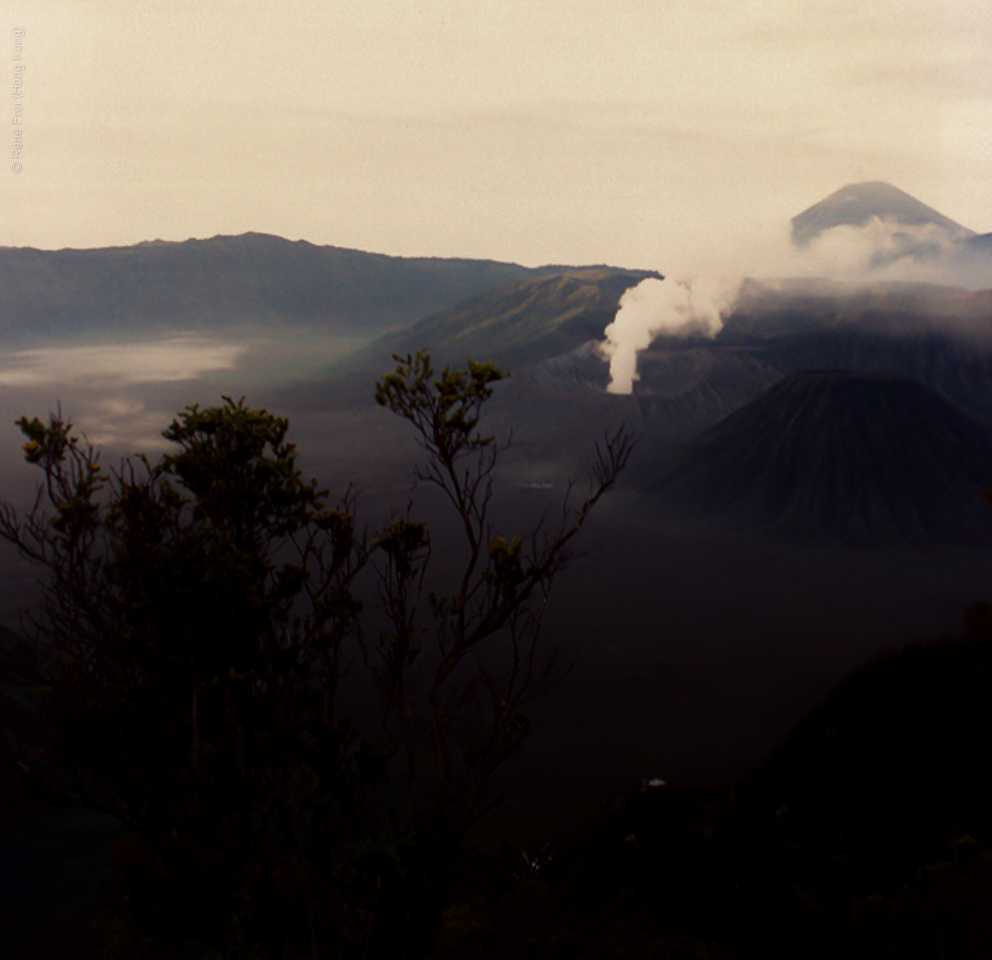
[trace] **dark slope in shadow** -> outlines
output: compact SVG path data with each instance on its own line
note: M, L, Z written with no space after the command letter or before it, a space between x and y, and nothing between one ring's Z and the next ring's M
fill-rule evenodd
M847 677L750 776L734 786L674 787L647 778L638 790L612 801L582 826L520 859L479 858L474 876L460 889L435 960L464 956L656 956L832 960L839 957L985 958L992 947L992 782L983 759L992 729L992 708L986 693L992 674L992 643L981 637L913 646L881 658Z
M981 492L992 480L992 436L983 426L919 383L907 379L832 371L795 373L699 437L680 446L654 484L657 496L698 513L739 525L765 528L793 540L837 539L858 545L894 542L987 544L992 541L992 517Z

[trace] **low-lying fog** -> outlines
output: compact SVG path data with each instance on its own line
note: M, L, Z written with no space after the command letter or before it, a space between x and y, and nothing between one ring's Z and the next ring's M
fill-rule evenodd
M15 422L22 416L45 418L59 407L81 436L100 449L103 462L111 464L131 452L157 453L168 446L161 433L186 404L215 405L223 395L244 396L254 405L264 405L276 390L312 374L366 342L354 337L320 337L297 332L282 338L249 329L224 338L189 334L127 343L86 343L0 351L0 500L8 500L22 509L31 502L39 477L37 469L25 464L20 452L24 439ZM0 622L15 622L24 597L25 585L33 583L37 572L18 561L8 544L0 543Z
M298 331L283 337L247 331L224 337L189 334L145 341L49 346L0 353L0 443L7 443L18 434L11 424L20 414L41 415L59 403L92 443L117 447L162 448L161 432L173 414L188 402L213 403L228 391L251 394L269 391L311 375L366 342L354 336L322 337Z

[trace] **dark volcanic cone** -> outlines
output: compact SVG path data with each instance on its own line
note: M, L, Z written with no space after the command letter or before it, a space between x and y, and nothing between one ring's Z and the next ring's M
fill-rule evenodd
M699 437L676 448L656 487L664 498L700 514L740 524L769 528L791 539L839 539L854 543L915 542L951 542L981 544L992 542L992 511L984 500L982 489L992 483L992 433L959 409L914 380L836 371L811 371L792 375Z

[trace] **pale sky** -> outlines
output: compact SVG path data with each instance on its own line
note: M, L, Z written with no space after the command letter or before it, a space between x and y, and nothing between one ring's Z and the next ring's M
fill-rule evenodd
M3 111L0 144L0 246L87 247L257 231L391 254L489 257L531 264L601 262L666 270L669 263L716 256L721 260L785 227L790 217L850 181L885 179L980 233L992 229L992 6L986 0L329 0L0 0ZM21 104L21 172L11 170L16 103ZM19 61L14 61L14 28L23 28Z

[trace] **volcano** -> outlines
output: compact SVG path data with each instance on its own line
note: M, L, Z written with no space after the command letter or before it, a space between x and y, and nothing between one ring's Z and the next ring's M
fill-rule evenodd
M982 490L992 482L992 435L984 426L923 385L911 379L840 371L809 371L791 375L702 435L677 447L655 482L655 493L692 513L739 525L761 528L795 540L836 540L865 545L898 542L992 544L992 511L985 501Z
M794 217L791 222L793 243L800 247L805 246L827 231L840 226L865 227L875 220L901 228L928 229L937 233L942 239L951 241L966 240L974 236L974 232L919 201L907 193L887 183L875 181L847 185Z

